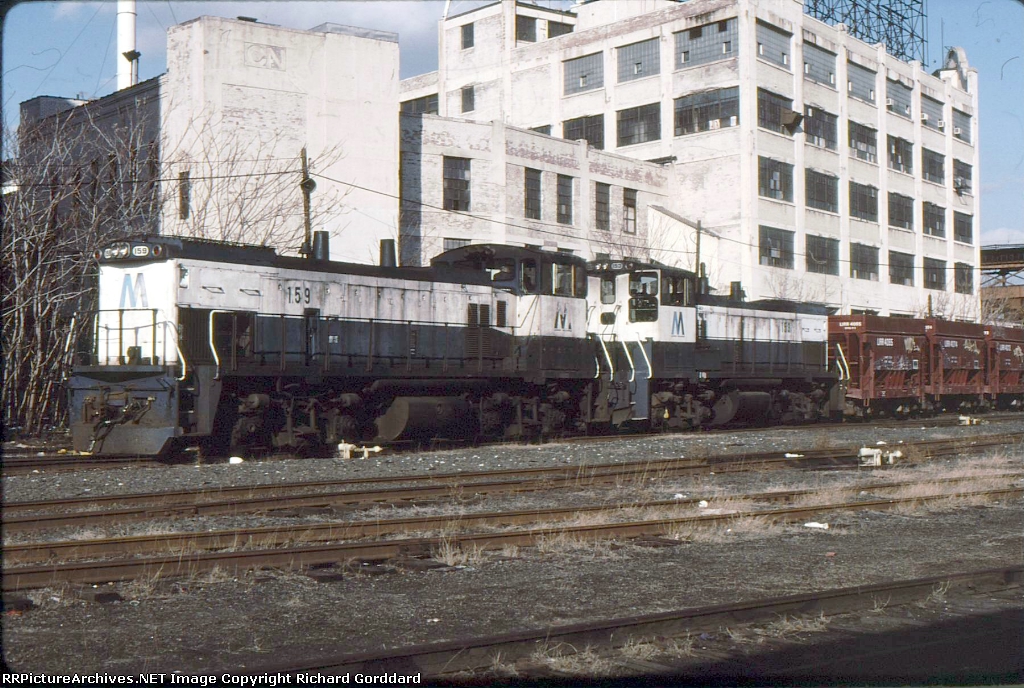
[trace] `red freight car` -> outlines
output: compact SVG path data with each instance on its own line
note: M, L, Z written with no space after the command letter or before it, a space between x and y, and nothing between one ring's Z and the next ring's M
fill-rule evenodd
M987 370L987 378L986 393L999 409L1021 409L1024 405L1024 329L993 326L986 326Z
M955 322L937 319L929 319L924 322L928 345L928 361L925 383L925 391L936 406L947 411L960 410L970 410L987 405L984 398L986 378L985 362L986 348L984 326L975 323Z

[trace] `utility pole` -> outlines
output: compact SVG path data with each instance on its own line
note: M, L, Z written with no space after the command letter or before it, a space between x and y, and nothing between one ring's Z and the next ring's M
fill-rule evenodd
M306 146L301 149L301 166L302 178L300 182L300 188L303 194L303 213L305 234L303 244L299 252L308 257L312 254L312 236L310 210L310 201L311 193L316 189L316 182L309 176L307 154Z

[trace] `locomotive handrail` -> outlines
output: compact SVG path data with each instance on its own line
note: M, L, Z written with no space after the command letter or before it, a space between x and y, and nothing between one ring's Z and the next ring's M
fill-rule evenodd
M168 321L164 321L165 335L166 338L166 329L169 325L173 330L175 335L173 341L182 369L181 376L176 376L177 381L183 381L187 375L187 363L183 353L178 343L178 341L180 334L175 324Z
M628 350L628 344L625 340L621 340L626 357L630 367L630 373L629 382L634 382L635 380L636 371L632 357Z
M614 378L614 366L612 360L610 356L607 348L602 338L599 335L595 337L600 344L604 354L607 363L609 367L609 372L610 378Z
M836 347L839 357L836 361L840 362L839 367L841 376L840 380L848 380L852 379L848 363L840 343L836 342Z
M209 312L208 329L209 347L214 359L215 367L215 373L212 379L216 380L220 380L220 359L216 350L214 332L214 316L219 313L232 313L232 310L214 309Z
M648 356L645 350L643 342L641 339L639 334L636 334L637 341L640 348L640 351L644 358L648 369L648 373L647 378L649 380L653 378L653 369L650 358Z

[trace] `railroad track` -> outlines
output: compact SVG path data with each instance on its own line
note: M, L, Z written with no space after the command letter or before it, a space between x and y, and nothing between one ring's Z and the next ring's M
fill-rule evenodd
M183 457L143 457L135 456L113 457L70 453L60 454L53 449L39 448L9 448L3 448L2 473L6 476L24 475L34 471L61 472L81 470L105 470L129 467L158 467L192 461ZM877 420L871 422L870 427L887 428L905 427L908 423L925 422L932 428L959 426L958 416L948 415L929 419ZM553 440L550 444L567 443L603 443L626 439L636 439L664 437L666 433L634 433L636 434L582 436L570 437L563 440ZM704 436L719 434L743 434L765 432L765 427L737 427L704 429L698 431ZM997 413L978 417L986 423L998 423L1022 419L1021 413ZM798 433L801 428L811 427L819 429L850 427L850 423L819 423L812 426L788 426L784 427ZM466 442L445 441L441 443L464 446ZM479 446L505 446L500 443Z
M279 526L240 528L216 531L189 532L86 540L55 541L5 545L4 562L9 566L105 557L134 556L164 552L208 551L227 548L266 548L298 543L317 543L420 532L444 531L452 533L474 527L508 527L568 520L597 515L611 516L630 510L662 510L699 507L700 498L656 500L497 512L482 512L376 520L313 523ZM1024 479L1024 472L1001 472L976 476L910 481L863 483L817 489L784 490L730 495L720 500L730 502L789 502L823 493L872 493L918 487L949 486L970 482L1011 481Z
M176 555L118 560L16 567L4 567L2 588L7 591L67 584L92 584L148 577L170 577L196 574L216 569L236 573L259 568L298 569L350 561L383 561L399 557L424 556L443 548L457 548L463 550L480 550L510 546L534 546L546 538L567 537L590 540L660 536L682 526L712 526L747 518L757 518L778 523L799 521L827 512L873 509L882 510L905 504L922 504L952 498L968 499L981 497L989 499L1012 497L1024 493L1024 487L1006 488L931 495L822 504L699 516L690 516L588 525L570 525L501 532L476 532L452 534L441 537L413 538L291 546L269 550L237 550L221 552L181 553Z
M248 514L295 508L321 508L378 503L397 504L450 498L461 495L482 495L586 487L692 474L738 472L787 468L851 467L857 464L859 447L844 449L807 450L780 456L780 452L721 457L710 459L659 459L620 463L403 476L236 487L205 491L182 491L9 503L3 505L4 532L9 534L50 528L104 525L162 518ZM929 458L1001 446L1022 440L1024 434L1017 433L972 439L933 440L898 446L903 451L913 450L919 457ZM337 489L358 484L395 485L362 490ZM83 510L113 504L119 508Z
M820 591L810 593L693 608L648 615L617 618L528 630L490 637L476 637L370 652L342 655L307 663L274 663L252 668L252 672L264 674L315 672L332 675L379 675L398 671L404 675L420 674L423 679L434 679L457 673L491 668L497 660L507 663L527 659L540 648L558 646L572 652L577 648L598 648L619 647L634 639L646 637L669 637L717 630L724 626L773 621L786 616L837 615L871 610L883 599L889 607L927 600L937 590L965 590L972 594L999 593L1020 588L1024 582L1024 566L999 568ZM643 667L647 673L661 673L668 676L678 671L675 667L648 664ZM1005 642L1007 629L994 627L991 642ZM898 648L904 652L914 648Z

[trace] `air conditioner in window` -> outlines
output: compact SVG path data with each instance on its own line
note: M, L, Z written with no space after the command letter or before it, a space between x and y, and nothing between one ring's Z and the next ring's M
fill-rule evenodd
M937 125L937 127L941 129L945 127L945 123L944 120L938 120Z
M736 126L738 123L738 116L734 115L735 116L730 116L730 126Z
M707 126L708 130L717 130L721 128L721 123L719 119L715 119L708 121Z
M770 257L774 259L778 259L781 258L781 251L782 250L773 248L769 250Z
M922 112L921 117L921 121L924 122L928 122L929 118L928 114Z
M963 130L959 127L954 127L953 132L954 136L959 136L963 134Z
M891 107L890 108L894 106L894 102L892 98L887 98L885 103L887 107Z

